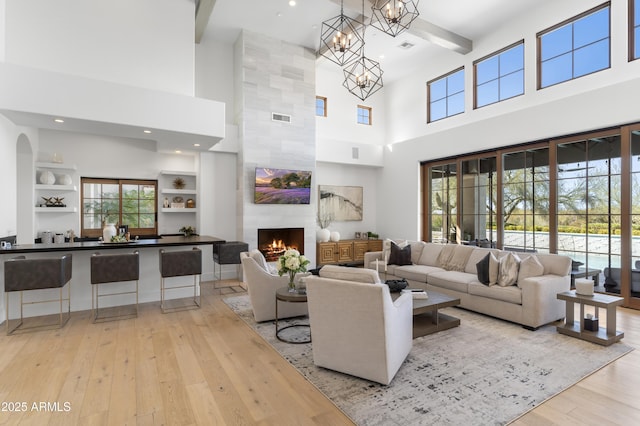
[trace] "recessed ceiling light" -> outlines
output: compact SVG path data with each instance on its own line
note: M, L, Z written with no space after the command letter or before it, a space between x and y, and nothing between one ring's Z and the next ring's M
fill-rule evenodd
M382 53L380 56L379 54L379 59L384 59L385 57L384 53L383 55Z
M277 12L276 15L278 17L282 17L282 13L281 12Z
M290 0L289 3L290 7L291 5L292 7L296 5L296 1L294 0Z
M175 150L176 155L177 154L181 154L183 152L180 150Z
M147 134L151 134L152 133L151 130L146 129L142 131L144 132L143 133Z
M194 143L193 146L195 147L199 147L202 146L198 143Z
M60 118L56 118L55 117L54 122L59 123L64 123L64 120Z

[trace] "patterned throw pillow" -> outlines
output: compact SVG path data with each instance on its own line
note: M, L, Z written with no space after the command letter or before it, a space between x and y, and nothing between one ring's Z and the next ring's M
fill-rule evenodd
M516 284L518 277L518 273L520 260L518 256L512 253L508 253L508 254L501 258L500 261L498 277L497 284L503 287L510 286Z

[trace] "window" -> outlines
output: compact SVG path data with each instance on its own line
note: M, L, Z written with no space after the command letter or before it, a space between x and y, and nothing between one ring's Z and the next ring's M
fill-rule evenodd
M427 122L431 122L462 113L464 112L464 68L461 68L448 74L431 81L427 83L428 115Z
M538 88L543 88L599 71L610 67L610 5L606 3L579 16L538 34Z
M475 108L479 108L491 104L495 103L520 95L524 94L524 42L521 41L489 56L474 62L475 90Z
M629 0L629 23L630 27L629 42L629 60L634 60L640 58L640 0Z
M157 200L157 182L152 180L130 180L82 178L82 196L81 237L97 237L102 235L102 223L116 223L122 225L128 225L131 235L157 235L157 216L156 212Z
M357 109L357 122L358 124L362 124L371 125L372 123L372 116L371 118L372 108L370 107L363 106L358 104Z
M325 117L327 116L327 99L326 97L316 96L316 116L320 116Z

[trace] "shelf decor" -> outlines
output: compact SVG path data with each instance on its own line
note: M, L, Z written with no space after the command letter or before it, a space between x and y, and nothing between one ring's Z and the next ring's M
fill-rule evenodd
M176 177L173 181L173 187L176 189L184 189L186 184L185 180L181 177Z

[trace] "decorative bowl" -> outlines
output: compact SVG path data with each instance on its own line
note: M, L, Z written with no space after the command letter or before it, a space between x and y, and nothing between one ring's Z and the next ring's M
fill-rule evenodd
M399 280L386 280L385 283L389 286L390 292L399 292L407 287L408 283L405 279L401 279Z

